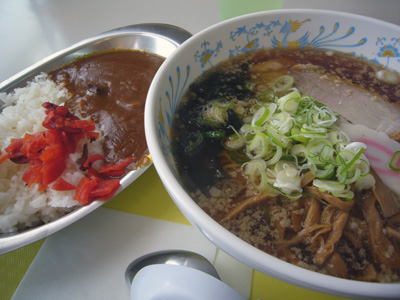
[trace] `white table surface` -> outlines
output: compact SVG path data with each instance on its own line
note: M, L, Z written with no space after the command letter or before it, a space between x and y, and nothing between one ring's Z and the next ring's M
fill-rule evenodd
M219 21L218 1L232 1L232 5L246 5L247 1L257 2L257 6L264 6L266 2L274 0L114 0L0 0L0 82L5 80L51 54L82 40L108 30L127 25L142 23L167 23L181 27L194 34ZM400 0L283 0L282 8L304 8L327 9L350 12L373 17L400 25ZM243 11L247 10L244 6Z
M166 23L178 26L185 29L193 34L219 21L217 0L84 0L0 0L0 82L5 80L51 54L70 46L84 39L115 28L140 23Z

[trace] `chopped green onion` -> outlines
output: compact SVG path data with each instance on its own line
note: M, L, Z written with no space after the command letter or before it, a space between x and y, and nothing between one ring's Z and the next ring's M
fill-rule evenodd
M329 127L333 125L336 122L337 118L333 111L326 107L316 109L312 111L314 112L312 115L313 120L312 120L314 124L317 124L318 126Z
M354 197L354 193L349 189L347 189L341 192L332 193L332 195L333 195L338 198L343 198L341 199L349 200L349 201L353 199Z
M254 115L252 120L251 121L251 125L256 126L261 126L270 118L273 113L274 112L270 113L272 112L265 106L261 106L256 112Z
M400 171L400 151L396 151L398 152L395 152L392 158L389 163L389 168L394 171Z
M297 113L298 103L301 97L300 93L298 91L294 91L290 93L278 99L277 103L278 101L279 108L281 111L285 111L291 114Z
M334 164L334 160L333 159L335 152L334 148L330 145L329 144L325 144L322 148L319 155L319 159L322 163L323 162L330 164Z
M253 82L249 81L245 83L245 88L250 91L254 91L254 87L258 84L255 82Z
M323 149L327 146L331 146L329 140L325 139L315 139L315 140L307 144L306 149L306 155L308 159L308 161L314 164L317 164L322 165L326 164L326 160L321 160L321 153Z
M275 92L282 92L287 90L293 86L294 81L293 77L288 75L283 75L285 76L281 76L274 81L272 85Z
M350 184L356 182L361 176L361 170L358 168L357 168L352 172L350 173L346 181L345 180L345 184Z
M267 126L267 131L269 139L277 146L284 148L287 148L290 142L290 139L284 135L283 135L279 133L271 126Z
M341 198L343 198L347 200L350 200L354 198L354 193L350 190L349 186L343 185L344 184L339 184L335 181L327 180L314 179L316 180L313 180L313 185L317 187L322 191L325 192L325 191L330 193L336 197Z
M196 148L203 142L203 138L202 134L198 131L196 133L196 140L190 143L189 145L185 147L185 151L190 152L191 152Z
M224 99L215 99L217 100L212 100L211 103L214 106L221 109L226 109L231 108L233 107L233 103L231 101Z
M303 124L300 130L302 130L301 131L305 137L312 138L323 138L327 137L327 129L324 127L319 127L311 125Z
M272 188L271 184L273 183L273 180L267 176L267 172L265 161L261 159L257 159L244 163L242 166L244 173L248 175L251 183L259 191L266 192L273 197L277 195L276 191Z
M334 171L335 167L333 164L329 164L325 165L322 169L319 169L315 164L311 164L310 169L310 170L317 178L324 179L330 179L334 175Z
M251 159L257 159L262 158L267 154L268 148L268 139L266 135L264 133L260 132L255 135L253 139L250 143L246 148L246 155Z
M344 163L338 167L336 171L336 175L338 183L344 185L348 179L349 175L349 172L341 172L344 167L345 169L346 165ZM338 157L340 157L339 155Z
M337 193L340 192L344 191L345 187L343 184L340 184L336 181L332 180L328 180L314 179L313 181L313 185L317 187L322 191L328 191Z
M365 176L369 174L370 170L370 165L368 160L364 159L359 159L359 165L358 165L361 171L361 176Z
M270 90L265 90L257 97L256 101L258 104L263 105L268 103L272 103L275 101L276 97L274 91Z
M328 132L328 138L332 145L335 144L339 143L340 140L339 133L338 131L333 131L335 130Z
M347 162L351 161L354 157L355 156L354 152L353 152L349 150L344 150L340 152L339 153L337 157L336 156L336 161L341 164L347 164Z
M240 129L239 133L245 136L253 135L257 134L257 133L262 131L260 127L258 126L254 126L250 124L244 124Z
M270 120L270 126L272 126L278 131L282 134L285 135L290 132L291 128L293 127L294 121L293 117L287 112L283 111L273 115Z
M370 174L366 174L368 175L359 178L355 183L355 189L358 193L359 192L362 190L364 190L369 189L374 187L376 182L374 177Z
M301 96L299 102L299 107L301 110L297 113L303 113L301 112L305 111L303 110L308 108L314 104L314 100L309 96L307 95L303 95L305 96Z
M289 99L283 104L281 110L291 113L293 113L297 111L298 104L297 99Z
M236 150L241 148L244 146L244 142L241 136L235 134L228 137L224 140L224 146L229 150Z
M291 137L295 140L302 143L307 143L309 140L309 138L305 137L298 126L293 126L291 130Z
M354 155L354 156L346 166L346 167L341 170L341 174L343 175L346 172L354 165L361 155L365 150L366 149L362 148L358 151L358 153ZM342 155L346 152L344 151L340 153L338 154L342 156Z
M306 154L306 148L304 144L296 144L292 146L290 150L290 154L296 156L296 157L301 156L305 156Z
M276 146L275 149L274 155L268 160L266 162L267 165L273 165L277 163L281 158L283 153L282 147Z

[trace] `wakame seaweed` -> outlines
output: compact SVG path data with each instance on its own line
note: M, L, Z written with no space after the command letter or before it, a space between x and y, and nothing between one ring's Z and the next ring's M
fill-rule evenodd
M174 118L173 129L173 145L172 149L177 160L178 169L185 187L189 189L197 186L206 189L212 185L224 176L222 169L215 155L223 149L222 142L223 137L234 133L231 127L237 130L242 126L242 122L236 114L233 109L227 109L227 123L223 126L218 123L202 118L202 113L206 104L216 99L230 99L234 97L241 100L246 100L254 97L254 92L245 88L245 84L248 80L248 73L249 69L247 64L243 64L233 72L223 72L223 70L209 75L205 74L198 80L191 84L189 90L185 96L189 101L180 105L176 113L177 118Z

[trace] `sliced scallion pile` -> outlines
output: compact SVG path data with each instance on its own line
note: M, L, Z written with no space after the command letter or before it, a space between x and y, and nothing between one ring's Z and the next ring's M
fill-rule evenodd
M389 168L393 170L394 171L400 171L400 151L396 151L398 152L395 152L392 158L389 163Z
M240 144L249 161L242 164L242 169L256 189L273 195L282 194L293 200L299 199L302 195L301 181L302 177L306 172L311 171L316 178L312 184L320 189L344 200L351 200L354 196L352 183L357 191L373 187L375 183L373 176L369 174L370 168L369 161L363 153L366 147L364 143L351 142L346 134L338 129L335 124L339 118L330 108L301 93L293 86L293 78L286 75L277 79L273 84L273 90L266 90L260 93L256 99L251 122L244 124L227 142L231 143L230 147L237 151ZM391 168L397 168L400 154L396 154L391 163Z

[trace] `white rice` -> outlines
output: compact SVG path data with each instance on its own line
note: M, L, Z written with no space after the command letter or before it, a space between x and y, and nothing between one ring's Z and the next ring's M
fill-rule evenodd
M39 184L35 184L28 188L22 177L29 164L19 165L8 160L0 165L0 233L7 233L14 232L20 229L34 226L43 222L47 223L60 217L81 204L73 199L75 191L55 191L50 188L38 193ZM41 124L45 117L45 110L41 105L46 102L50 102L60 105L68 99L68 92L49 79L47 74L40 74L33 81L28 83L26 87L16 89L10 94L0 93L0 101L4 103L0 118L0 149L3 155L7 152L3 150L9 145L11 138L21 138L27 133L34 133L46 130ZM68 158L66 171L61 175L64 179L75 186L84 175L79 169L75 161L80 157L82 153L74 153ZM99 138L97 142L88 143L90 152L97 153L102 153L101 142ZM83 144L88 141L83 140L77 147L77 151L82 148Z

